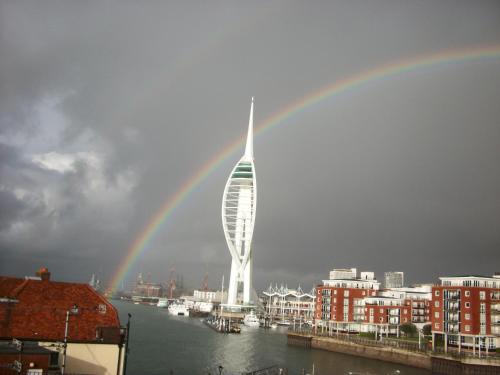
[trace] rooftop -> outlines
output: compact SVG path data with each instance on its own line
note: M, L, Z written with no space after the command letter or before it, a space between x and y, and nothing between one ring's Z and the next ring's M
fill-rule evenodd
M70 310L68 329L68 340L74 342L103 342L95 333L99 330L107 332L106 341L113 342L119 339L119 335L109 335L110 331L119 332L120 322L116 309L103 297L86 284L49 281L48 279L37 280L0 276L0 339L9 339L13 338L36 341L62 341L64 337L66 314Z

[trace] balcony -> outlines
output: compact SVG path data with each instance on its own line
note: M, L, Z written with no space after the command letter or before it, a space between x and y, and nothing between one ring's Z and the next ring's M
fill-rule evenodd
M460 309L460 305L457 303L449 303L444 305L444 310L447 311L458 311Z
M459 300L460 298L460 293L458 292L449 292L445 291L444 295L444 299L449 300Z
M458 322L460 319L458 314L448 314L444 317L446 321L451 322Z

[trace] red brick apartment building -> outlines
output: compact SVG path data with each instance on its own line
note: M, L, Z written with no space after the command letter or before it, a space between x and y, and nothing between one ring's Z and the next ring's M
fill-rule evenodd
M360 326L365 320L365 305L364 300L366 297L375 296L381 284L374 278L373 272L362 272L358 279L356 268L351 269L335 269L331 271L329 280L324 280L322 285L317 286L316 291L315 324L322 329L332 329L353 332L359 332Z
M464 347L475 350L493 350L500 346L500 276L492 277L472 276L440 277L441 285L432 288L432 311L431 318L433 339L443 340L445 349L450 345L456 346L460 349Z
M117 311L107 300L86 284L50 281L50 273L47 269L42 269L37 273L39 277L19 278L0 276L0 341L7 342L17 339L25 343L35 343L58 354L58 365L62 366L64 361L66 373L80 373L100 375L122 374L125 355L124 345L125 329L121 327ZM7 357L2 355L0 350L0 362ZM63 342L67 340L66 350Z
M356 269L351 269L335 269L331 271L329 280L323 280L323 284L316 288L315 322L317 329L322 331L363 332L378 332L382 334L394 334L399 335L400 324L413 323L420 329L426 324L430 322L430 310L431 286L412 288L395 288L380 290L380 284L374 277L374 272L362 272L358 278Z

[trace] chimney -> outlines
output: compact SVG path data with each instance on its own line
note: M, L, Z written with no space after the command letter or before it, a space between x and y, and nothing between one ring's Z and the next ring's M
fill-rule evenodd
M50 281L50 275L51 275L48 269L44 267L42 267L36 272L36 276L41 277L39 278L43 281Z

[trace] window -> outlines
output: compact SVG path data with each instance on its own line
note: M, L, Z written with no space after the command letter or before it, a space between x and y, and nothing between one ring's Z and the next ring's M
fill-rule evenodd
M465 331L470 331L470 325L465 325Z
M439 301L436 300L435 303L435 307L439 307L440 306Z
M435 290L435 296L439 296L440 294L439 290Z
M336 297L334 297L333 302L336 303L337 301Z
M467 313L465 315L465 320L470 320L470 315L471 314Z
M470 302L465 302L465 308L470 308Z
M482 316L486 311L486 305L485 303L481 303L480 306L480 312Z
M381 316L379 319L380 322L383 322L383 318Z
M335 288L334 293L334 295L337 295L337 290Z
M380 308L379 312L380 310L380 313L382 313L384 312L383 308Z
M434 314L435 318L439 318L439 312L435 312Z
M435 323L434 327L435 325L435 329L439 329L440 327L439 323Z
M481 300L485 300L486 297L485 292L486 291L480 291L479 296L480 294L480 298Z
M470 296L470 292L471 291L467 290L465 292L465 297L469 297Z
M348 290L344 290L344 297L348 297L349 295L349 291Z

